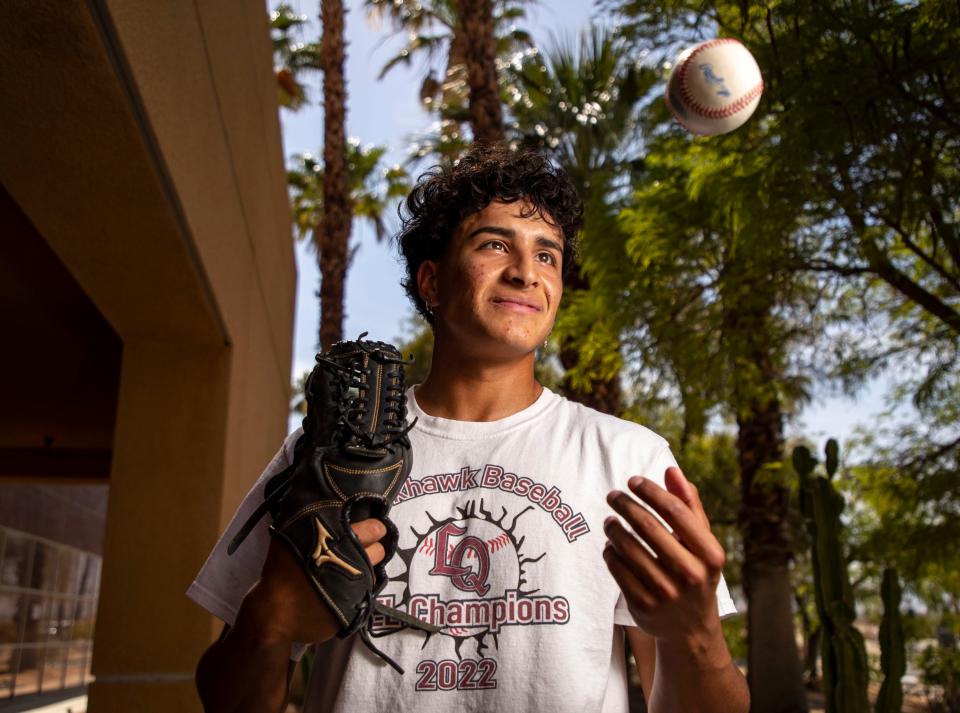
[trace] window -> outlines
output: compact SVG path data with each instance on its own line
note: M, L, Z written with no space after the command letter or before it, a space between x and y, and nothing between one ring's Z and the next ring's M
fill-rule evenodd
M84 685L91 681L90 665L101 564L100 556L0 526L0 700L21 695L52 691Z

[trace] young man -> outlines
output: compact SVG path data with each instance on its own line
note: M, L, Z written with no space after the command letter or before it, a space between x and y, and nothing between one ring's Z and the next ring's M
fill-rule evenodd
M387 565L391 580L380 599L442 628L435 635L377 620L377 645L408 672L401 677L361 645L334 638L337 625L290 555L269 538L264 522L232 557L225 556L226 541L262 499L263 482L291 462L293 433L246 499L189 591L190 596L229 625L197 666L198 689L207 711L278 711L283 706L292 664L306 641L319 642L307 701L308 711L373 711L626 712L625 638L631 641L648 707L656 713L703 711L746 713L750 704L745 681L731 660L720 630L720 617L734 610L721 575L725 554L712 534L694 486L680 473L665 441L645 428L594 411L549 392L534 379L534 354L553 328L582 213L581 204L567 178L539 155L492 150L472 152L456 165L425 176L409 195L400 244L407 266L406 291L434 328L435 344L430 376L407 394L414 459L413 471L390 514L400 530L399 552ZM382 561L384 525L371 519L354 525L372 563Z

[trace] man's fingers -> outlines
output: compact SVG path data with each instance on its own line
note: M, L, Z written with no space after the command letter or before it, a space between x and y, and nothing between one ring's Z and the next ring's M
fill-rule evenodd
M367 547L381 540L387 533L386 527L380 520L374 519L367 519L351 524L356 535L362 544Z
M697 514L705 525L709 528L709 521L700 499L698 490L694 484L687 479L679 467L672 466L665 471L665 483L667 491L677 496Z
M625 493L614 491L608 495L608 502L632 528L638 537L650 547L663 567L678 577L680 581L692 585L702 582L707 575L707 568L713 566L703 558L703 553L707 548L703 542L704 536L712 539L712 534L701 525L696 515L681 500L652 484L646 485L642 483L635 492L674 529L673 533L646 507ZM650 486L657 488L664 498L655 495L651 497L647 491ZM630 480L632 486L637 479Z
M654 482L645 478L635 477L630 479L629 484L632 491L663 518L687 548L709 567L719 571L723 566L725 559L723 549L710 530L708 521L675 495L665 490ZM638 532L646 540L646 534ZM687 487L693 487L687 482Z
M697 499L694 494L695 488L685 477L682 472L678 467L672 466L666 469L664 480L666 490L679 498L692 508L695 508L694 503Z
M378 542L374 542L374 543L365 547L366 554L372 564L375 565L379 563L384 559L385 553L384 547Z
M608 502L614 510L622 516L635 532L654 552L660 565L679 577L681 581L692 584L701 580L704 575L703 566L692 553L681 544L656 518L653 514L626 494L618 491L613 491L608 496Z
M640 609L645 610L653 609L657 604L657 598L633 572L630 567L617 552L613 544L608 544L603 551L603 556L608 568L624 595L628 603Z
M630 566L631 571L642 581L647 589L662 599L672 600L679 595L679 589L671 577L658 562L644 547L632 533L628 532L616 518L611 516L604 522L604 530L612 546L623 561Z

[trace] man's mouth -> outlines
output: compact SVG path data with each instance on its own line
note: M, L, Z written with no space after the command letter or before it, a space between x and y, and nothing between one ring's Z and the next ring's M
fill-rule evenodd
M520 298L504 297L495 297L493 300L494 304L509 310L527 313L536 312L541 312L542 308L534 302Z

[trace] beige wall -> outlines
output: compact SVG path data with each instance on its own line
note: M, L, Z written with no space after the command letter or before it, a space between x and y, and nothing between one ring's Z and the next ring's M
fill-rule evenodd
M196 660L220 626L185 598L184 591L247 488L280 443L286 429L295 286L295 271L265 5L247 0L21 0L0 5L0 84L6 88L0 123L5 135L19 137L0 152L0 181L123 342L112 460L101 594L89 711L199 711L191 682Z

